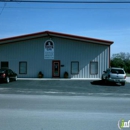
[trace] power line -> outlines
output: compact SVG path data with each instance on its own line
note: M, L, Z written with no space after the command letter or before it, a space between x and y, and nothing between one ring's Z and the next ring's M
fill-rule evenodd
M1 11L0 14L1 15L3 11L6 6L6 3L4 3L4 6L3 6Z
M47 1L39 0L0 0L0 2L16 2L31 3L55 3L59 4L57 3L62 4L84 4L91 3L89 4L93 3L91 4L96 3L100 3L98 4L107 3L105 4L109 3L113 3L111 4L118 3L130 3L130 1L123 1L125 0L121 1L116 1L118 0L112 1L64 1L66 0L62 1L58 0L60 1L45 0Z
M117 8L119 7L109 7L111 8L105 7L107 8L103 7L96 7L98 8L94 7L15 7L17 6L13 7L8 7L10 6L6 7L8 6L5 7L4 8L8 9L39 9L39 10L41 9L46 10L47 9L58 10L56 9L60 10L58 9L62 10L66 9L65 10L71 9L69 10L87 10L91 9L102 10L121 10L119 9L123 10L127 10L128 9L129 11L130 8L122 7ZM3 7L1 7L0 8L3 8Z

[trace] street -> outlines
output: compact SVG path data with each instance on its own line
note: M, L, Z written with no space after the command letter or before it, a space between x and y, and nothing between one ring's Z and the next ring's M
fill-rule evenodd
M130 120L130 98L125 97L95 96L70 96L64 95L60 96L60 95L55 96L49 95L33 95L11 94L0 94L0 129L3 130L119 130L117 124L119 120L123 119L126 121ZM125 128L127 129L125 130L130 129L130 128Z

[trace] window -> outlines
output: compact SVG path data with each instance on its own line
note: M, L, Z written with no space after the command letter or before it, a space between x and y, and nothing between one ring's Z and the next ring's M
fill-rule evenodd
M27 62L19 62L19 74L27 74Z
M90 74L95 75L93 74L98 74L98 62L90 62Z
M124 74L124 71L120 69L111 69L111 73L118 74Z
M1 68L8 68L9 67L9 63L7 62L1 62Z
M78 74L79 72L79 62L77 61L72 61L71 64L71 74Z

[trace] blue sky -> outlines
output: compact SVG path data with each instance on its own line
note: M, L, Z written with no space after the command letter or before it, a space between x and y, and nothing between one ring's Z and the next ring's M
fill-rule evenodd
M111 55L116 53L123 52L129 52L130 54L130 4L58 4L36 3L30 3L16 2L10 3L0 2L0 38L3 38L32 33L49 30L52 31L83 36L101 39L114 41L114 43L111 47Z

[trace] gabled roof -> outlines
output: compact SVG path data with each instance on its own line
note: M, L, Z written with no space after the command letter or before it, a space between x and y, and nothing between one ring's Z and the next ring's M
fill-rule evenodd
M45 32L40 32L29 34L23 35L12 37L0 39L0 44L9 43L23 40L27 40L29 39L41 37L48 36L52 36L59 37L63 38L76 40L88 42L97 43L106 45L110 45L113 44L113 41L104 40L92 38L87 37L79 36L68 34L61 33L49 31L43 31Z

